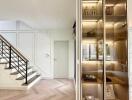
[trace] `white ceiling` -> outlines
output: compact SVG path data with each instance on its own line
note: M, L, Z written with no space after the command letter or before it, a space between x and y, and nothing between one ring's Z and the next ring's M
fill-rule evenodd
M34 28L41 29L60 29L72 28L73 23L75 20L75 12L76 0L0 0L0 20L19 20L23 21Z

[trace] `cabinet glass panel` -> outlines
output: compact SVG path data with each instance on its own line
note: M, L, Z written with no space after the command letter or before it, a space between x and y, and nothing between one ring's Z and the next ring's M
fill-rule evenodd
M105 24L106 36L105 47L106 51L105 58L106 61L105 65L106 71L106 95L105 93L106 100L129 100L128 97L128 63L127 45L127 21L126 1L124 0L106 0L105 9L105 13L106 19Z
M103 42L104 37L103 36L104 29L103 15L102 4L102 0L83 0L82 3L82 43L81 41L82 49L82 72L81 76L82 82L81 81L82 91L82 100L103 100L103 79Z

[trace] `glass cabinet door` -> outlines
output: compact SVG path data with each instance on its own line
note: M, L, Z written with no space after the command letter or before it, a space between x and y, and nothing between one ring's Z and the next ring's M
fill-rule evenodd
M81 19L82 27L82 39L81 43L82 49L82 58L81 62L82 66L81 80L82 92L82 100L103 100L104 83L103 70L104 69L103 65L103 41L104 37L103 36L104 28L103 13L102 0L82 0L82 6L81 4L82 10L82 21Z
M125 0L81 0L81 16L82 14L81 21L81 73L81 100L129 100L128 77L128 43L127 22L127 1Z
M105 29L106 33L105 50L106 48L105 58L106 80L106 86L105 91L106 89L105 98L107 100L129 100L128 97L129 97L128 94L128 64L127 39L127 21L126 0L106 0L105 9Z

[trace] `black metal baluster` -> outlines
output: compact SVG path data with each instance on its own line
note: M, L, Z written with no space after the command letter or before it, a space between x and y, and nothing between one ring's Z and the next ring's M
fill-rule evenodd
M9 48L9 67L11 70L11 45Z
M20 71L19 68L19 55L18 58L18 71Z
M2 42L2 59L3 57L3 40Z
M27 73L28 61L26 61L26 80L25 84L29 84L27 82L27 77L28 77Z

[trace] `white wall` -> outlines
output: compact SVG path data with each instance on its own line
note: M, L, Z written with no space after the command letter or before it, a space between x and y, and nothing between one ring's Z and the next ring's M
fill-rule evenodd
M0 33L10 42L16 47L17 47L21 53L30 60L30 66L34 66L34 69L38 70L39 73L41 73L42 77L47 78L53 78L54 68L54 41L62 41L66 40L69 41L69 65L68 63L69 71L69 78L73 78L74 76L74 42L71 29L63 30L52 30L42 31L40 32L27 30L28 28L22 24L19 23L18 25L19 27L15 28L18 30L14 30L14 26L12 29L8 30L7 31L8 26L5 26L9 24L5 24L4 27L6 27L4 31L2 30L0 30ZM11 24L14 25L16 24Z
M5 64L1 64L3 65L0 65L0 89L12 89L23 90L27 88L25 88L21 85L25 82L22 80L21 81L19 80L20 81L16 80L16 76L14 75L10 75L11 71L12 70L5 70L6 65Z
M0 34L6 38L15 48L17 45L16 40L17 42L17 32L8 32L4 33L6 32L1 32Z

